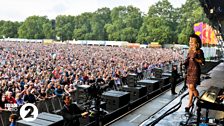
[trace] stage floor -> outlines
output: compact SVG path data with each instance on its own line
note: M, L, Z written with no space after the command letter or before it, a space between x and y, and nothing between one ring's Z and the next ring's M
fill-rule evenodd
M144 126L148 124L159 117L179 102L181 97L182 96L188 92L187 90L180 95L172 95L170 89L162 94L153 99L149 102L143 105L137 109L130 113L125 114L122 118L112 121L114 122L106 125L115 126ZM209 72L211 78L209 79L204 79L201 83L197 88L199 92L200 95L211 86L215 86L220 88L224 88L224 64L222 61L221 63ZM188 94L187 96L183 98L181 107L175 112L167 116L157 123L156 126L179 126L181 121L185 122L187 119L187 114L185 113L185 109L184 109L188 102ZM209 117L219 119L224 118L224 112L218 111L214 111L210 110L209 113ZM183 87L183 83L182 83L176 87L176 92L179 92L182 88ZM205 111L206 110L202 109L202 116L200 117L205 117ZM196 109L194 109L192 113L196 115ZM193 103L196 104L196 101Z

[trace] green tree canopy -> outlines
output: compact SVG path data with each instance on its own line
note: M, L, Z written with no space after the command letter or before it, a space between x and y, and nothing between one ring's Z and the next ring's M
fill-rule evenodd
M49 18L48 20L46 16L31 16L27 18L20 27L18 33L19 33L19 37L21 38L36 39L42 39L46 38L47 35L45 35L44 28L44 26L46 31L46 25L44 25L50 23Z
M148 14L144 19L144 21L140 30L138 34L138 39L137 41L142 43L143 42L159 42L160 44L172 42L174 30L173 25L174 25L173 12L174 10L172 6L169 2L168 0L163 0L161 1L160 1L154 5L152 5L149 9Z
M43 32L45 36L46 39L54 39L55 37L55 31L52 27L52 21L50 22L46 22L48 23L43 24Z
M4 38L2 37L9 38L16 38L18 37L18 33L17 35L18 31L19 26L20 28L21 23L17 22L7 21L0 21L0 38Z
M178 26L176 29L176 31L178 34L178 43L187 44L188 44L189 39L189 35L193 33L193 25L196 23L200 22L204 22L208 23L208 20L205 15L201 6L200 5L199 1L195 0L186 0L186 2L180 9L179 15Z
M75 23L76 21L75 29L73 31L73 38L77 40L89 40L93 39L93 34L91 25L91 21L92 19L93 13L85 12L87 13L83 13L80 15L75 17Z
M198 0L186 0L186 3L179 8L174 8L168 0L161 0L149 7L148 13L144 15L140 10L141 9L131 6L122 6L114 7L111 11L108 7L101 8L92 13L88 12L83 13L77 16L65 15L61 15L57 16L55 20L50 20L44 16L32 16L28 17L25 21L20 23L16 22L6 21L0 21L0 38L5 37L16 38L16 37L32 39L44 39L55 38L55 36L59 37L61 41L74 39L79 40L106 40L123 41L144 43L147 42L158 42L161 44L172 43L176 43L187 44L189 40L189 36L193 31L193 24L200 22L204 22L209 23Z
M64 41L65 40L71 40L73 35L73 31L75 26L75 22L74 18L76 17L73 16L60 15L56 17L56 36L60 37L60 40Z
M111 18L110 16L111 12L109 8L101 8L94 12L92 17L91 24L93 36L93 40L108 40L108 35L105 28L103 27L107 24L111 23Z
M123 41L136 42L138 31L142 24L142 14L140 10L140 9L137 8L132 6L124 7L126 6L118 6L120 7L115 7L111 12L111 18L112 22L108 24L105 25L105 28L108 34L108 39L111 40L119 40Z

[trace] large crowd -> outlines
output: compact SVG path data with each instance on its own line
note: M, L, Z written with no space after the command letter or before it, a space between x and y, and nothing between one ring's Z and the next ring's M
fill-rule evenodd
M159 48L138 48L134 49L121 47L89 46L65 44L55 44L45 45L41 43L20 43L0 42L0 110L7 109L6 104L16 104L19 106L27 102L34 103L39 100L43 100L54 96L60 97L65 94L69 94L76 90L76 85L90 85L96 82L101 82L101 84L110 84L112 81L116 88L126 83L126 77L131 71L141 76L143 71L149 71L155 67L161 67L165 64L177 60L182 60L183 58L181 50L177 51L171 49Z

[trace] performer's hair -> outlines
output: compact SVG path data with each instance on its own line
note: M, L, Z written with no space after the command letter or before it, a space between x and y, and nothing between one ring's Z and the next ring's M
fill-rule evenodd
M201 38L197 35L195 34L191 34L190 36L191 38L195 38L197 42L198 46L197 48L200 49L202 47L202 43Z
M72 97L70 95L66 94L62 97L63 101L63 104L65 104L64 101L66 98L67 96L69 98L72 103Z

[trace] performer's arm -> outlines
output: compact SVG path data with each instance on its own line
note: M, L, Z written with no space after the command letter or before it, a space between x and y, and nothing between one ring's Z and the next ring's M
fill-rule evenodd
M199 50L198 55L198 57L193 59L195 60L193 61L195 61L201 64L205 64L205 60L203 51L201 50Z
M189 58L190 59L188 55L190 54L188 54L186 59L185 60L183 64L185 67L185 68L188 67L189 62Z
M62 110L62 115L64 118L65 119L70 121L75 119L78 118L82 117L82 115L80 114L75 114L73 115L67 112L63 111Z
M224 100L224 94L217 97L221 99L219 100Z

